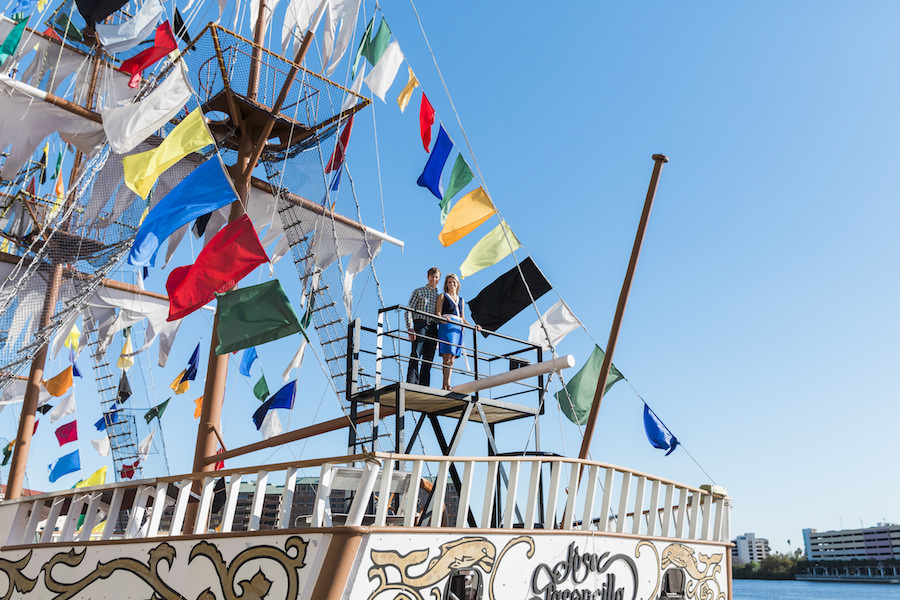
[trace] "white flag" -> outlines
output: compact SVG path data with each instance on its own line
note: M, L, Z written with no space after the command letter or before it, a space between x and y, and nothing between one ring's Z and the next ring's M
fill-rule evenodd
M313 16L319 3L319 0L291 0L288 6L284 16L282 32L282 54L285 54L288 47L293 39L293 32L295 28L299 29L301 32L305 32L311 24Z
M562 299L561 299L544 313L541 318L544 324L543 328L540 320L530 326L528 341L533 344L542 346L544 350L549 350L551 346L555 348L566 335L582 325Z
M192 89L186 75L182 60L168 77L152 92L145 98L136 103L107 109L102 112L103 127L108 137L111 148L116 152L122 154L127 153L164 125L182 109L192 95Z
M76 406L74 392L70 392L63 397L59 403L51 412L49 416L50 422L54 423L63 418L76 412Z
M133 18L127 21L114 25L99 23L95 25L95 31L106 51L110 53L116 53L131 49L149 37L154 30L164 8L159 0L146 0Z
M282 425L276 411L272 410L266 414L260 429L264 439L267 439L280 434L284 431Z
M323 64L328 65L325 74L330 76L334 71L344 55L352 39L358 16L361 0L329 0L325 13L326 22L323 35Z
M108 456L110 451L110 441L108 435L105 435L102 439L91 440L91 444L100 456Z
M156 432L155 428L151 433L146 436L140 443L138 449L140 461L145 461L149 455L151 448L153 438Z
M298 368L302 365L303 358L307 344L307 340L304 338L297 352L283 374L283 380L285 384L290 378L290 374L293 369Z
M358 103L362 85L365 78L365 61L363 61L358 71L356 78L351 85L350 90L354 94L346 94L341 107L341 111L347 111Z
M391 86L404 59L403 54L396 40L391 42L368 76L365 77L365 82L374 95L381 99L384 103L384 96Z

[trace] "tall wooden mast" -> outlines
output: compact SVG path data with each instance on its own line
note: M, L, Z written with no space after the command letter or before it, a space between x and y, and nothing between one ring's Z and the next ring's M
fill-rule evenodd
M630 259L618 302L605 354L600 373L590 414L586 426L582 445L579 454L579 458L586 459L589 452L590 445L606 383L611 367L616 343L636 266L639 256L645 231L655 196L662 165L668 162L668 158L660 153L652 156L654 162L654 166L641 218L636 235Z
M232 121L239 125L238 158L230 171L240 200L232 204L229 223L242 216L250 194L253 172L264 149L275 122L312 40L316 28L323 14L323 2L299 49L278 97L262 127L253 128L237 103L232 103ZM219 432L228 366L229 355L216 355L215 349L219 342L218 333L219 314L217 309L212 333L207 374L194 457L193 472L212 471L215 463L209 459L216 454L220 436ZM258 94L262 47L265 32L264 16L267 9L266 0L260 0L254 35L254 41L249 74L248 97L252 99ZM186 524L193 520L188 518Z

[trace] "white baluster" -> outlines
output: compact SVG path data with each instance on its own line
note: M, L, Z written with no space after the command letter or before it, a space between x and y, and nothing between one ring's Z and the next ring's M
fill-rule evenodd
M614 482L615 470L607 467L605 477L599 524L598 529L605 532L609 530L610 512Z
M401 505L404 511L404 518L403 525L407 527L414 526L417 515L418 501L418 495L423 464L421 460L413 460L409 484Z
M364 517L367 506L372 495L378 474L380 470L380 463L375 460L368 460L365 465L363 473L355 493L355 495L348 514L346 524L353 526L361 525Z
M538 459L531 461L531 472L529 480L527 501L524 519L524 526L527 530L533 528L536 521L537 505L540 499L539 490L539 486L542 462Z
M390 506L392 483L393 479L395 460L386 459L381 471L381 484L379 488L379 494L374 525L378 526L384 526L386 522L388 510Z
M441 461L434 486L434 492L432 498L430 524L433 527L441 527L446 493L447 477L449 465L449 461Z
M125 488L121 487L116 487L113 491L112 498L110 502L107 514L106 523L101 536L102 541L111 539L115 532L124 495Z
M194 534L207 534L211 506L214 495L214 488L216 479L209 477L205 477L203 481L196 521L194 525Z
M240 491L240 486L242 482L242 474L232 474L229 478L229 482L226 489L226 501L220 527L220 531L224 533L232 531L233 525L234 515Z
M514 521L518 484L518 479L521 461L514 461L510 463L510 470L507 488L507 497L503 517L503 528L508 529L512 529Z
M290 518L291 517L296 485L297 467L287 467L285 475L285 483L283 489L281 503L281 510L280 527L283 529L291 527L292 525Z
M632 522L632 534L636 535L640 533L640 529L643 512L644 493L645 489L646 477L640 475L637 479L637 486L635 492L635 498Z
M103 494L100 491L91 493L85 518L77 538L78 541L89 541L94 528L99 522L102 515L101 502Z
M261 471L257 474L256 485L252 501L252 508L249 526L249 531L257 531L260 526L266 491L268 478L268 472Z
M647 535L652 537L655 533L659 509L658 503L659 497L660 480L653 480L651 486L647 524Z
M698 497L698 493L695 492L691 494L689 522L689 538L694 540L697 539L697 533L699 518L700 501Z
M62 497L55 497L52 502L48 516L45 522L45 526L40 539L40 543L51 543L57 521L63 505L66 499Z
M562 528L568 530L573 528L575 505L578 489L581 465L573 463L569 465L571 469L569 484L567 491L567 499L563 519L563 523Z
M593 510L596 492L596 488L598 476L598 465L591 465L589 471L583 512L581 530L589 530L592 524Z
M74 535L78 522L80 518L82 509L86 503L89 495L83 494L79 496L72 495L70 501L69 508L61 533L59 540L67 542L74 540Z
M553 529L555 526L555 517L559 495L560 474L562 467L562 463L555 459L551 464L551 469L549 485L547 493L547 503L543 526L547 529Z
M170 530L170 535L180 535L183 529L186 510L191 494L193 481L189 480L182 480L175 485L178 487L178 493L173 514Z
M458 528L463 528L467 526L467 518L469 513L474 465L473 460L465 462L459 498L456 526Z
M622 486L620 492L620 499L616 527L616 531L619 533L623 533L625 529L625 525L627 518L627 513L629 492L632 475L630 472L623 472L622 477Z
M669 536L673 510L674 492L674 484L665 484L665 494L664 499L662 521L660 535L664 537Z
M167 504L167 500L168 482L158 482L155 492L153 506L151 510L150 518L147 529L147 537L156 537L158 534L160 523Z
M485 529L490 528L494 505L494 495L496 487L496 482L499 465L499 461L491 461L487 463L487 474L484 488L485 493L482 511L481 528Z
M688 507L687 508L688 498L688 490L685 488L680 488L679 493L679 498L678 507L676 511L676 517L675 538L684 538L684 528Z
M331 512L328 506L331 489L334 477L334 467L327 463L321 466L320 478L314 503L312 523L313 527L331 526Z

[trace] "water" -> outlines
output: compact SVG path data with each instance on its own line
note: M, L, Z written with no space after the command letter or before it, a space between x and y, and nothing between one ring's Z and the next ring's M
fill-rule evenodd
M736 580L733 583L734 600L900 600L900 584L878 584L790 581Z

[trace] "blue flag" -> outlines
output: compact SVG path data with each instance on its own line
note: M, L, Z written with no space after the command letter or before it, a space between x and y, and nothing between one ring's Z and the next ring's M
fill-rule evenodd
M258 358L257 352L255 346L246 349L243 351L239 370L242 375L249 377L250 375L250 370L253 364Z
M105 412L101 418L94 424L95 428L99 431L105 431L108 425L116 423L118 420L118 408L116 404L113 404L109 412Z
M224 166L217 154L199 166L185 178L173 189L151 210L138 230L128 258L129 264L141 266L154 265L156 256L161 243L182 226L201 216L228 205L237 199L235 191L224 170Z
M73 376L81 378L83 376L82 375L75 362L73 360L72 364L73 370Z
M198 343L190 358L184 375L181 379L181 381L194 381L197 375L199 356L199 343Z
M443 197L443 186L441 180L441 174L454 144L441 126L434 146L423 171L417 181L417 185L428 188L440 201Z
M13 9L11 13L12 15L21 14L30 15L34 10L37 4L37 0L18 0L17 4Z
M292 409L296 390L296 380L292 380L281 388L261 405L253 414L253 421L259 431L268 411L275 408Z
M48 466L50 472L48 480L52 483L56 481L61 477L68 474L79 471L81 469L79 453L77 450L59 458Z
M644 416L643 416L645 431L649 441L655 448L667 450L666 457L673 452L678 444L678 440L670 431L659 419L646 403L644 405Z

